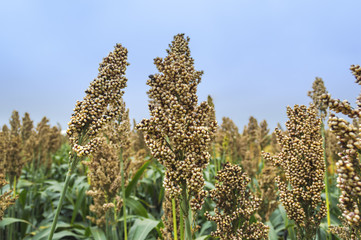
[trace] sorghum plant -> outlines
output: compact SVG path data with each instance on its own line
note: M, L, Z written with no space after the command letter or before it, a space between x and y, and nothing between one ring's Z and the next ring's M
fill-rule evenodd
M265 161L264 166L261 172L257 177L258 185L258 195L262 197L258 211L258 215L262 218L262 222L268 221L270 216L274 211L277 207L279 203L277 200L277 189L275 179L277 175L278 169L272 165L271 161Z
M26 162L23 156L23 151L24 143L21 130L22 128L19 115L17 111L13 111L9 122L10 126L10 130L5 124L2 130L0 141L2 143L1 154L0 152L1 157L0 161L1 161L5 171L4 173L9 180L11 187L14 187L13 183L20 177L22 169Z
M222 119L222 123L218 128L216 135L216 142L218 146L221 156L229 156L231 162L237 162L238 158L240 158L241 144L241 136L236 125L231 119L227 117L223 117ZM224 143L227 142L227 144Z
M23 143L25 143L30 137L32 133L33 127L33 122L30 118L29 112L28 114L27 111L24 115L24 117L22 119L22 125L20 131L20 132L22 139Z
M130 141L129 139L130 129L128 113L123 105L119 119L119 120L108 123L103 132L104 138L99 147L99 151L96 151L91 157L91 162L83 161L84 164L88 166L89 170L88 175L91 185L91 189L86 193L93 198L93 203L90 207L90 210L97 216L88 218L102 228L106 225L114 224L115 220L108 216L113 216L121 210L123 201L118 194L122 186L121 165L121 161L123 161L123 166L124 179L128 179L129 167L129 154Z
M246 172L249 177L254 178L255 178L258 171L261 158L261 148L259 140L260 140L260 127L259 127L257 119L252 116L249 118L249 122L247 126L246 125L242 134L243 139L242 140L246 143L245 152L244 152L241 164L243 168Z
M276 129L276 133L282 150L278 155L272 156L268 153L263 153L264 158L273 162L275 166L280 167L284 173L285 179L281 179L278 175L276 179L280 194L280 199L286 210L288 218L295 221L297 229L297 234L300 239L312 239L315 235L320 223L326 212L325 202L321 198L321 194L324 188L324 178L325 166L323 157L322 140L320 132L321 121L317 116L315 108L295 105L294 109L287 107L287 114L289 119L286 123L287 130L287 134L283 135L280 130Z
M266 120L264 120L260 122L259 127L259 133L257 134L258 138L258 142L260 146L261 151L262 151L266 148L265 147L269 145L271 140L269 134L269 130L268 125Z
M93 153L100 144L101 140L98 135L101 129L109 122L118 118L121 109L122 103L123 88L125 88L127 79L124 75L126 70L127 62L127 49L120 44L117 44L114 51L104 58L102 63L100 64L98 76L90 83L90 87L85 91L86 95L81 102L77 102L68 127L67 133L73 152L70 153L70 164L68 173L66 177L65 183L54 219L51 231L48 240L52 239L58 217L65 194L71 175L75 169L80 158Z
M216 202L215 215L213 216L207 211L205 214L208 220L217 222L217 230L210 234L214 237L218 237L222 240L235 240L250 239L248 240L264 239L268 239L268 227L262 223L256 222L251 223L251 217L258 209L261 199L253 196L247 186L251 179L247 175L238 165L233 165L230 163L226 163L223 169L218 172L216 178L217 181L214 189L210 191L211 198Z
M331 114L328 122L331 130L335 133L339 142L338 142L342 150L339 154L341 158L336 164L338 176L337 180L341 193L339 200L339 206L342 212L344 227L335 227L331 230L344 239L361 239L361 222L360 217L361 197L361 168L359 159L361 151L361 137L359 131L360 126L356 126L341 118ZM330 94L322 94L323 103L327 104L331 109L337 113L341 113L352 119L359 119L361 116L361 95L359 95L356 102L358 108L353 108L347 100L341 101L338 99L333 99ZM361 67L352 65L351 70L356 79L356 83L361 85Z
M60 129L55 126L53 127L50 126L49 121L46 117L43 117L41 121L37 125L35 131L31 131L24 147L24 155L27 160L25 161L31 163L33 169L38 169L43 168L47 170L51 168L52 161L51 160L51 154L60 148L62 141L62 137L60 131Z
M149 106L151 119L144 119L137 125L138 129L143 131L145 135L145 140L153 156L166 168L164 180L164 186L171 198L175 198L181 195L181 205L182 213L185 219L185 236L187 240L191 240L191 218L190 209L195 210L200 209L204 201L206 193L203 189L204 185L203 170L207 165L210 157L208 149L217 126L215 119L211 122L210 117L213 110L205 101L198 105L197 86L201 80L202 71L196 71L193 65L194 61L190 55L190 51L188 46L189 38L185 38L183 34L178 34L174 38L170 47L167 51L168 56L163 59L158 57L153 60L160 74L151 75L147 83L151 88L148 93L151 100Z
M329 165L327 161L326 150L326 136L325 132L324 121L327 116L327 110L328 106L322 101L321 97L322 95L327 93L327 91L323 81L322 78L316 77L315 81L313 83L312 87L312 91L308 91L308 96L313 100L313 104L318 111L318 114L321 120L321 131L322 141L324 152L324 159L326 168L325 171L325 193L326 197L327 217L327 221L329 227L331 223L330 210L329 189L328 167Z

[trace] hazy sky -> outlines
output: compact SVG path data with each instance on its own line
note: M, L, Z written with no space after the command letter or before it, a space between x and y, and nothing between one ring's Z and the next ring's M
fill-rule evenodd
M335 97L350 100L353 104L360 90L349 70L350 64L361 64L361 22L360 18L361 0L344 1L318 0L266 0L262 1L248 0L221 1L203 0L160 1L156 0L108 1L0 1L0 82L0 125L7 123L12 111L16 108L22 116L27 111L36 123L44 116L50 118L52 124L60 123L64 130L77 100L81 100L88 85L97 75L98 65L116 43L120 43L127 48L130 65L127 70L128 86L125 90L124 98L130 110L130 117L139 122L143 117L148 117L147 76L157 72L152 60L157 56L164 57L169 44L176 33L184 33L191 38L190 47L197 69L205 71L198 89L199 100L206 100L208 94L213 95L218 121L224 116L231 117L241 130L251 115L260 121L266 119L273 129L279 121L283 124L286 120L286 105L308 104L311 100L306 96L316 76L322 77L329 92Z

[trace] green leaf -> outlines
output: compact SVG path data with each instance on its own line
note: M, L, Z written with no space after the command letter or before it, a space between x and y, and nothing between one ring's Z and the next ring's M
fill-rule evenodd
M138 170L134 175L131 181L129 182L127 188L126 186L125 194L126 198L128 198L133 190L136 186L138 181L142 175L146 168L147 168L151 161L149 160L143 164L141 168L138 169Z
M205 185L206 189L211 190L215 188L214 184L208 181L205 181Z
M19 195L17 196L19 196L18 200L24 208L25 204L26 206L26 198L28 191L27 189L22 189Z
M78 194L77 193L76 201L72 216L71 223L72 224L73 224L76 217L78 213L81 206L81 202L82 203L85 196L85 188L83 188L85 187L81 188Z
M34 183L25 179L20 178L18 181L17 188L20 189L33 186L34 184Z
M146 239L147 235L155 228L156 228L160 221L149 219L137 219L134 223L129 232L129 239L143 240Z
M211 237L210 235L204 235L206 236L201 236L195 239L198 240L205 240Z
M271 222L269 221L267 221L266 224L267 225L269 226L269 233L268 237L269 235L269 240L276 239L278 239L278 237L276 232Z
M62 237L71 236L77 238L75 239L79 239L83 236L74 233L70 231L66 230L64 230L59 232L58 232L53 235L53 240L56 240L64 238Z
M94 240L107 240L107 239L102 229L101 229L97 227L91 227L90 229L91 233L94 238Z
M137 218L140 216L136 215L127 215L126 218L126 220L135 219L133 218ZM117 217L117 222L123 222L124 220L124 216L123 215L121 216L118 218Z
M26 223L30 225L32 225L31 223L25 220L16 218L12 218L8 217L10 218L3 218L1 222L0 223L0 228L3 228L8 225L16 222L21 222Z
M144 207L139 201L139 200L134 197L128 197L130 198L126 198L126 206L133 210L135 214L143 217L148 218L148 214L147 210Z
M33 236L32 235L31 240L43 240L47 238L50 233L50 226L46 227L48 228L43 228ZM44 227L43 225L42 227Z
M201 235L201 236L208 230L212 228L212 223L209 221L207 221L203 223L200 232L199 230L199 235Z

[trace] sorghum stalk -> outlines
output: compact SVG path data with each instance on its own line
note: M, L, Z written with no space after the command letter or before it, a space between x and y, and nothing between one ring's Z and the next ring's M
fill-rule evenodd
M65 196L65 194L71 178L71 175L76 167L78 162L78 159L76 155L75 157L71 163L67 174L66 177L59 201L55 214L50 232L48 239L49 240L51 240L55 231L57 221L61 210L63 201Z
M126 204L126 200L125 187L124 180L125 182L124 173L124 167L123 152L121 148L120 160L121 168L121 178L122 196L123 214L124 236L124 240L126 240L128 239L127 234L127 221Z
M321 122L321 130L322 140L323 154L325 165L325 170L326 168L325 175L325 191L326 199L327 217L327 224L329 228L331 225L330 206L329 193L328 174L328 167L326 153L326 147L325 132L323 120Z
M174 236L174 240L177 240L178 236L177 230L177 226L176 211L176 207L175 200L176 199L172 198L172 206L173 222L173 226Z
M98 77L92 81L89 88L86 91L86 95L82 101L77 103L71 118L67 132L72 149L72 153L70 153L70 166L66 177L65 182L54 218L48 240L52 239L65 195L71 176L81 158L94 152L99 145L101 141L98 137L99 131L109 122L116 119L119 115L122 104L121 98L124 92L122 90L126 85L127 80L124 76L127 64L127 50L119 44L117 44L114 51L107 56L100 65Z
M264 159L273 161L274 165L282 168L285 177L284 181L279 175L276 180L280 193L280 199L284 206L288 217L295 221L298 239L312 239L315 235L322 218L326 215L326 208L325 203L321 198L321 194L324 188L324 178L325 166L323 157L322 140L320 128L321 121L317 116L314 106L309 107L295 105L294 109L287 107L287 114L289 119L286 124L288 130L286 134L282 134L280 130L276 129L277 138L282 150L278 155L271 157L269 153L263 153Z
M183 184L182 188L181 201L181 207L183 215L184 224L185 230L185 240L190 240L192 239L192 235L191 228L192 218L190 209L188 196L187 191L186 184Z
M217 230L210 234L214 237L218 237L222 240L230 240L228 239L240 240L244 239L255 240L266 239L268 235L268 227L262 223L258 222L254 222L250 219L258 208L261 200L257 197L253 196L247 186L251 180L245 172L243 172L240 166L226 163L223 169L218 172L216 178L217 181L214 189L210 191L210 195L217 205L214 210L215 214L213 217L208 211L205 213L206 219L217 222Z
M339 206L342 212L342 217L343 227L332 227L330 231L343 239L350 239L352 240L361 238L361 218L360 214L361 202L361 166L359 157L361 153L361 143L360 128L359 124L354 125L343 119L332 114L330 116L328 123L332 132L337 136L338 142L341 148L341 152L339 152L340 160L336 163L338 176L337 181L337 186L341 189L341 194L339 198ZM353 108L347 100L341 101L338 99L333 99L330 94L323 94L322 99L323 103L329 106L330 109L337 113L341 113L356 121L361 118L361 94L358 96L356 101L357 107ZM351 65L351 70L356 79L356 83L361 85L361 67L358 65Z
M329 189L328 186L328 166L326 152L326 144L325 133L324 120L327 116L327 111L328 105L323 102L321 97L323 94L327 94L327 91L323 81L322 78L316 77L315 81L313 83L312 88L313 90L308 92L308 96L313 100L313 103L317 110L318 110L318 114L321 120L321 133L322 139L323 155L325 163L325 189L326 201L327 215L327 219L328 227L331 225L330 212Z
M181 211L179 212L180 216L180 239L183 240L184 238L184 223L183 218L184 220L183 215L183 211Z
M147 83L151 88L148 93L151 100L149 106L151 118L142 120L136 127L144 132L145 140L154 158L164 165L166 169L163 185L169 194L171 199L175 197L181 197L181 210L184 217L185 230L185 239L191 240L191 223L192 225L190 210L195 211L199 210L203 204L206 193L204 187L203 169L207 166L210 157L209 150L209 146L216 129L216 121L211 119L213 109L205 101L198 105L197 86L200 82L203 71L196 71L194 67L194 61L190 55L190 51L188 46L189 38L185 38L183 34L179 34L174 37L174 40L167 51L169 56L163 58L156 58L154 61L160 73L155 75L150 75Z

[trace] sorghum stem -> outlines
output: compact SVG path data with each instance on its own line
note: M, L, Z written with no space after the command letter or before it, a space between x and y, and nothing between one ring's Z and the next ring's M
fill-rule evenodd
M328 182L328 167L326 153L326 149L325 132L323 120L321 120L321 132L322 138L323 144L322 142L323 149L323 153L325 165L325 192L326 198L327 216L327 221L328 227L331 226L330 213L329 193Z
M183 213L181 209L180 214L180 239L183 240L184 240L184 228Z
M54 234L57 223L58 218L62 207L63 201L65 197L65 194L67 190L67 188L70 182L71 175L73 172L78 162L78 159L75 153L75 157L74 159L71 163L71 165L66 176L66 177L63 189L62 190L61 195L54 218L48 240L52 240L53 234Z
M124 240L127 240L127 229L126 212L126 197L125 193L124 176L124 164L123 153L122 148L120 153L121 163L121 184L122 190L123 206L123 210L124 234Z
M177 226L176 215L176 211L175 200L176 199L172 198L172 208L173 218L173 222L174 240L177 240Z
M191 225L191 217L189 213L189 203L187 195L187 188L186 184L183 184L182 189L182 199L181 197L182 204L181 202L183 214L185 227L185 240L192 240Z

